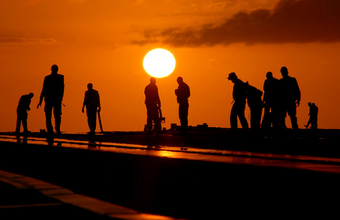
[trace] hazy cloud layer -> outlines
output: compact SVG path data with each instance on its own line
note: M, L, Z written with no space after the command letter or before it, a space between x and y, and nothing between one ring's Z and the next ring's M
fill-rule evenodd
M204 25L198 28L186 29L175 28L158 31L148 31L144 33L143 40L132 42L140 45L158 42L179 47L184 47L213 46L218 44L227 45L235 43L255 44L262 43L299 43L322 42L327 43L340 41L340 0L281 0L272 11L267 9L253 11L248 13L242 12L235 15L218 26L211 24Z
M52 44L57 42L57 41L51 38L28 38L10 37L0 37L0 44Z

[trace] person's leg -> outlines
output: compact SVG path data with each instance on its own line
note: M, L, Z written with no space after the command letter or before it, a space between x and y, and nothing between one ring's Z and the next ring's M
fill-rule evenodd
M53 128L51 120L52 120L52 105L48 103L45 103L45 108L44 108L46 120L46 126L48 134L53 134Z
M296 113L296 109L295 102L293 106L293 104L290 105L288 110L288 114L290 118L292 127L294 129L298 129L297 118Z
M61 132L60 128L61 124L61 118L62 110L62 106L61 102L58 102L54 104L53 109L55 121L55 129L59 135Z
M187 103L180 103L179 106L179 116L181 124L181 129L183 133L187 133L188 123L188 112L189 104Z
M231 128L232 130L236 130L238 126L237 123L237 111L235 103L234 103L231 110L230 117L230 122Z

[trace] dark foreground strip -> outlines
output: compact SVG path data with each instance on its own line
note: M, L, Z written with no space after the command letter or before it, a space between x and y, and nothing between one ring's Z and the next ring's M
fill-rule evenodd
M173 220L173 218L162 216L149 214L139 213L136 211L117 205L86 196L74 193L70 190L45 182L36 179L21 175L3 171L0 171L0 181L11 185L19 189L33 189L43 194L44 195L57 200L61 202L61 204L69 204L80 208L85 209L98 214L116 219L125 219L148 220L156 219L159 220ZM37 204L41 206L46 205L60 205L58 202L53 204ZM2 206L1 208L18 208L13 206Z

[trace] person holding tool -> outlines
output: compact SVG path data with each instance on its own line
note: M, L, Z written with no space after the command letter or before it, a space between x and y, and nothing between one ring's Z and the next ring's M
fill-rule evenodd
M148 133L152 133L153 129L152 128L154 122L154 131L158 134L160 133L161 129L161 120L160 116L161 112L161 104L158 92L158 88L156 84L156 80L153 76L150 79L150 84L148 84L145 88L144 92L145 96L145 103L147 111L147 129ZM162 119L164 118L161 115Z

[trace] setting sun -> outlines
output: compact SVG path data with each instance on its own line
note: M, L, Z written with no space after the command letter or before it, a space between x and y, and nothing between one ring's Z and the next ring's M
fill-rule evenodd
M168 51L164 49L158 48L159 49L150 50L152 51L148 52L144 58L143 62L143 66L146 72L151 76L159 78L165 77L169 75L174 71L176 63L174 56Z

